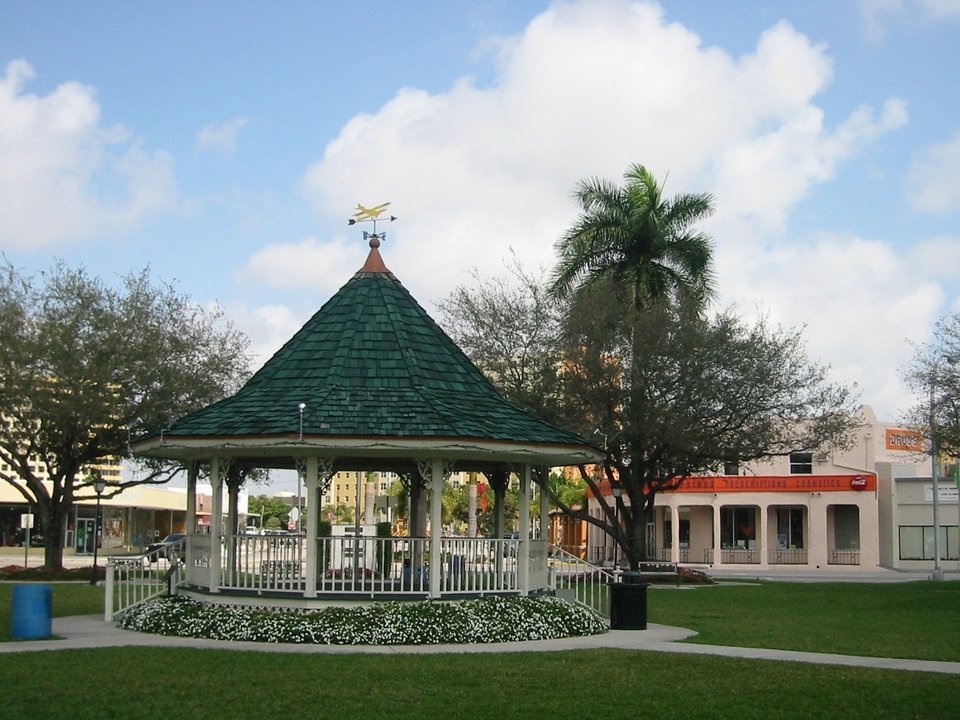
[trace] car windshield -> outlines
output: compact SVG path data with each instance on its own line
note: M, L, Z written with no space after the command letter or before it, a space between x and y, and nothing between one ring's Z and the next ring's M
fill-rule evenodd
M181 534L172 534L165 537L162 542L165 543L173 543L178 542L184 539L185 535Z

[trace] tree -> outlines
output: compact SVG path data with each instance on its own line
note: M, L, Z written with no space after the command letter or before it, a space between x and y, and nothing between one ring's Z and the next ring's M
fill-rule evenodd
M584 505L587 500L587 484L581 477L568 477L562 473L549 473L548 481L550 485L548 494L557 497L557 503L553 503L556 508L558 502L569 509Z
M643 165L631 164L624 175L625 185L621 187L603 179L593 178L579 182L574 194L581 207L581 215L556 244L557 260L550 291L557 299L575 298L589 291L599 282L610 279L622 292L623 308L638 309L669 298L687 298L702 308L714 293L711 265L712 247L710 237L693 227L712 213L712 197L707 194L684 194L669 200L663 198L662 187Z
M593 440L606 451L606 460L595 469L580 467L580 477L604 510L601 518L592 517L585 506L578 508L580 493L570 496L548 481L550 500L567 514L585 520L614 537L633 568L646 557L645 526L658 492L676 488L690 475L716 472L726 462L749 462L792 452L843 445L855 423L850 389L827 381L828 368L807 360L801 331L770 327L764 320L749 326L729 311L708 318L695 304L681 298L639 309L625 309L616 301L622 291L613 278L596 283L575 302L566 307L565 332L553 354L561 358L558 390L551 413L562 424ZM623 491L617 510L603 490L608 482L621 482Z
M485 278L473 271L474 285L470 288L460 287L438 303L441 323L448 334L474 363L493 381L505 398L518 405L550 419L549 415L555 404L552 400L557 392L557 367L561 317L558 305L549 295L541 277L524 270L514 255L507 278Z
M0 458L11 470L0 472L0 478L15 488L37 513L45 538L45 565L61 567L65 523L79 490L92 491L93 465L128 455L129 440L139 427L161 427L236 390L248 373L247 338L225 321L219 309L201 308L168 284L153 285L148 269L125 276L114 289L80 269L71 269L58 261L48 272L28 278L9 264L0 270L0 401ZM157 461L143 464L137 478L109 484L104 497L112 497L131 485L166 482L179 467ZM45 468L49 485L44 485L41 468Z
M582 303L571 316L565 391L567 424L585 436L602 436L606 457L596 474L581 466L580 472L603 511L602 519L591 517L585 508L577 510L554 494L553 499L565 512L598 526L613 537L634 570L647 555L645 530L659 492L676 489L690 476L715 473L726 463L745 463L802 451L845 446L858 422L850 389L827 380L828 367L807 360L801 331L769 327L764 320L749 326L729 311L707 318L681 301L638 310L630 322L636 337L630 348L609 331L617 322L605 321L603 309L611 306L595 294L593 310ZM625 384L620 359L629 351L632 363L632 383ZM604 483L619 484L623 492L615 501L604 493Z
M289 514L292 507L279 498L262 495L249 497L248 506L248 516L253 517L260 517L262 521L262 528L278 529L287 527Z
M905 422L921 433L931 444L931 451L940 456L960 459L960 313L941 318L936 324L931 342L917 347L914 358L903 370L903 377L907 383L922 399L905 413Z
M344 503L339 503L335 504L328 504L322 508L323 517L333 524L338 525L347 525L352 524L354 519L353 510L350 506Z

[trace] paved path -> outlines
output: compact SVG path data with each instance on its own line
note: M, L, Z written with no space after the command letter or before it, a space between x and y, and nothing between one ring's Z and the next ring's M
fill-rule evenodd
M728 657L944 673L960 675L960 662L951 662L879 658L765 649L702 645L679 642L696 634L688 629L652 624L644 631L613 631L600 635L528 642L457 645L367 646L316 645L221 641L174 637L128 631L106 622L98 614L53 619L53 633L62 639L0 643L0 653L28 652L46 650L134 646L208 648L263 652L318 654L414 654L540 652L600 648L610 648L724 656Z

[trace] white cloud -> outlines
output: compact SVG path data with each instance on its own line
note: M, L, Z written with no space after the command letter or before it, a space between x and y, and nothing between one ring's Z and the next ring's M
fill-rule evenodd
M526 266L550 265L555 241L576 213L569 194L577 180L594 175L618 181L629 162L643 162L665 183L667 194L708 191L716 196L718 212L708 227L717 240L717 265L723 303L747 310L760 304L791 325L808 325L811 354L836 366L839 378L859 381L878 397L864 399L892 412L901 389L890 377L890 358L927 323L941 297L937 286L902 282L895 253L887 243L846 238L798 243L783 238L785 221L813 186L831 181L843 163L907 121L906 103L893 97L880 108L854 107L845 118L828 119L816 101L834 76L833 62L825 50L785 22L777 22L759 37L755 50L739 58L707 45L691 30L666 20L656 4L611 1L554 3L518 36L502 42L498 80L486 89L465 78L438 95L407 87L376 112L354 117L305 174L304 188L320 212L340 217L358 201L369 204L390 200L400 220L382 251L387 264L424 305L444 296L476 266L486 278L501 275L512 246ZM303 248L290 247L284 264L309 263L305 254L322 256L328 244L317 242ZM328 246L333 254L345 252L343 237Z
M320 211L338 215L357 202L391 201L398 217L397 245L387 260L399 266L409 257L429 255L446 264L424 263L412 270L418 283L435 294L447 286L437 266L449 273L500 261L512 244L525 262L549 263L554 240L575 212L568 195L578 179L598 175L618 180L629 162L642 161L674 192L712 190L722 213L733 216L750 215L762 225L776 227L811 187L832 177L839 162L906 119L903 104L894 100L876 118L869 108L858 109L832 129L814 100L832 79L832 63L825 51L782 21L760 36L755 52L738 59L715 47L705 47L695 32L666 22L658 5L617 2L556 3L530 23L522 36L505 41L497 83L485 89L464 78L443 95L405 88L376 113L354 117L306 174L305 187Z
M246 118L237 118L227 123L206 125L197 135L196 146L199 151L210 150L228 158L234 156L239 132L248 122Z
M860 11L867 37L877 41L885 39L889 27L895 24L913 21L929 23L960 19L960 0L860 0Z
M945 142L935 144L916 154L912 162L907 178L908 193L912 204L917 210L934 213L945 213L960 209L960 184L957 179L960 175L960 132Z
M256 371L288 340L298 331L307 320L308 316L301 317L286 306L273 304L252 307L243 301L227 304L224 308L225 314L250 340L249 352L251 357L251 370Z
M878 408L886 419L894 419L898 411L905 409L904 390L896 371L913 355L908 341L923 342L943 303L943 291L923 270L940 242L903 253L888 242L826 233L803 245L780 246L773 252L745 253L723 258L723 278L744 280L725 285L724 298L746 314L764 314L774 321L788 327L806 326L809 356L834 367L833 377L848 383L857 382L865 391L864 402Z
M315 238L309 238L297 243L279 243L267 246L253 255L250 259L236 274L236 281L242 285L256 285L274 288L310 288L321 295L332 294L347 280L343 276L343 269L353 266L358 270L362 265L365 254L356 243L349 243L342 237L324 244Z
M63 83L44 97L25 93L24 86L35 77L33 69L24 59L10 62L0 80L0 248L34 249L134 227L148 215L169 203L175 191L172 159L164 152L146 152L122 126L103 127L93 88L73 82Z

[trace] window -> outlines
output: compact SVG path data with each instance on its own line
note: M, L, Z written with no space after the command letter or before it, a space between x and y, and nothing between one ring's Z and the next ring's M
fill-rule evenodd
M795 452L790 454L790 474L812 474L813 470L813 454L809 452Z
M738 461L734 460L732 461L728 460L724 461L723 470L723 475L739 475L739 465Z
M721 533L721 548L755 548L755 526L756 508L752 506L723 506L720 511Z
M899 547L901 560L934 560L933 533L933 526L899 526ZM960 559L960 551L958 551L958 528L954 526L940 526L939 549L942 560L955 560Z
M855 505L837 505L832 506L834 522L834 550L860 550L860 539L859 508Z
M777 508L777 549L804 549L804 508Z

